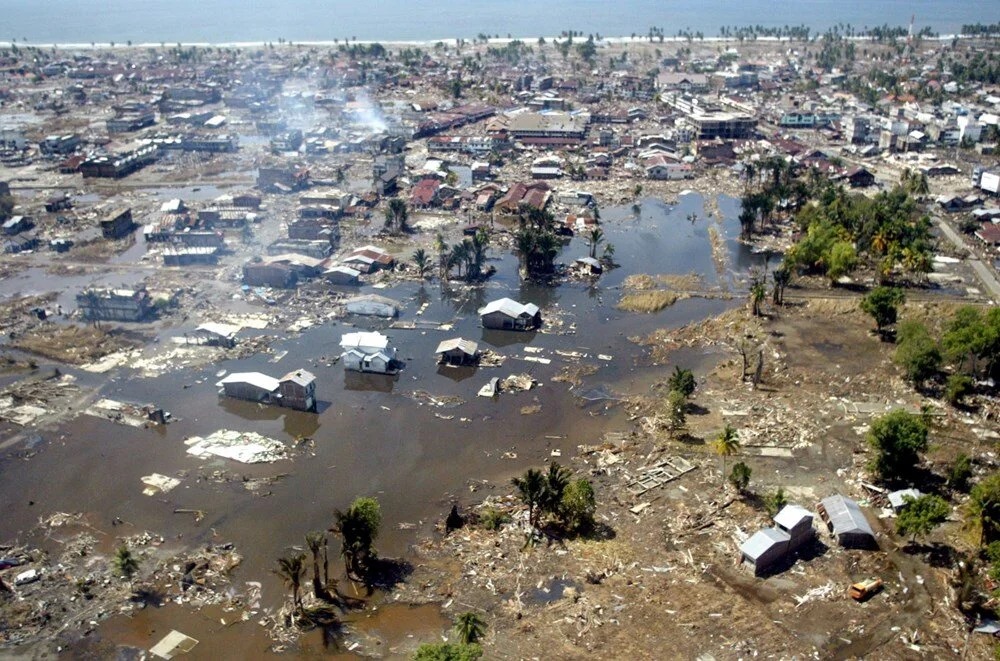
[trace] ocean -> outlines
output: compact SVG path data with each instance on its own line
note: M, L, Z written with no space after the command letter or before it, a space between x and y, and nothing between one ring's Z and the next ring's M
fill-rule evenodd
M662 28L668 38L681 30L703 33L707 37L717 37L721 26L761 25L770 27L806 25L818 33L838 24L855 26L908 25L913 15L917 31L926 26L941 34L956 34L963 24L1000 22L1000 4L935 0L792 0L547 0L437 0L433 2L405 0L377 0L373 2L297 0L0 0L0 39L39 44L209 43L215 44L287 40L321 42L354 38L364 41L422 41L470 39L482 34L538 39L571 30L616 37L646 34L650 27Z

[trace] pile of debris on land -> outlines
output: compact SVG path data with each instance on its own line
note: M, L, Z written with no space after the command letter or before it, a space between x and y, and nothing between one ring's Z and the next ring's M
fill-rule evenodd
M114 558L98 550L98 537L104 533L91 527L82 514L56 513L39 523L29 534L43 536L46 544L57 543L62 550L55 555L32 546L0 545L0 646L21 645L39 641L43 638L76 633L86 634L95 629L100 621L115 615L170 601L198 606L221 605L226 608L236 608L248 603L245 597L229 589L229 575L242 560L231 544L216 545L173 555L164 548L164 537L146 532L122 538L119 543L129 549L138 563L138 570L131 580L123 579L116 570Z

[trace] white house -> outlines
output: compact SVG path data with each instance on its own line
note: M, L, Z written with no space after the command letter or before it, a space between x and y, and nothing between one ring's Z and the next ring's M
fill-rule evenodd
M388 345L389 337L377 332L355 332L342 335L340 345L345 351L341 354L345 369L356 371L390 374L398 371L395 360L396 350Z

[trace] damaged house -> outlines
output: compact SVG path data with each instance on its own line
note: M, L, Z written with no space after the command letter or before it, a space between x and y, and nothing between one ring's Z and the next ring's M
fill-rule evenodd
M219 395L249 401L276 405L303 411L316 411L315 387L316 377L308 371L299 369L285 375L280 380L259 372L234 373L227 376L215 384L219 389Z
M541 326L542 320L540 310L534 303L522 304L509 298L503 298L489 303L478 311L483 327L489 329L528 331L537 329Z
M111 321L136 322L145 320L151 316L153 311L152 298L144 287L136 290L122 289L88 289L77 294L76 301L82 318L88 321Z

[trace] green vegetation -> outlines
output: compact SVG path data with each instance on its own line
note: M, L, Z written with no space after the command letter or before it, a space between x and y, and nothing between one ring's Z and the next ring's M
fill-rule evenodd
M123 544L116 551L112 563L116 573L120 576L129 580L139 571L139 561L128 547Z
M374 542L378 536L382 521L381 509L377 499L369 497L360 497L355 499L346 511L335 510L333 531L342 536L342 553L348 575L357 578L363 578L370 567L370 562L376 555Z
M920 416L913 415L901 409L896 409L873 421L868 434L868 443L876 453L871 462L870 467L881 479L890 481L905 478L911 475L920 458L920 453L926 451L928 446L928 431L926 425Z
M480 523L485 530L498 531L504 525L510 521L510 517L502 511L494 507L487 507L480 516Z
M671 433L676 434L680 434L684 429L686 425L687 399L683 392L677 389L671 389L667 397L665 404L665 412L667 419L667 426Z
M896 522L896 531L902 535L910 535L911 542L915 542L918 536L925 536L946 520L951 508L943 498L932 494L926 494L916 498L907 495L904 500L905 504L899 513Z
M419 646L414 657L414 661L475 661L483 656L483 651L479 644L442 643L426 643Z
M466 612L459 615L455 624L455 629L463 645L467 645L476 643L485 635L486 625L485 621L477 614L473 612Z
M774 517L779 512L789 503L783 487L779 486L777 490L764 496L763 500L765 509L770 517Z
M931 269L931 242L929 217L920 214L919 207L911 192L902 186L870 197L860 194L850 194L827 183L821 190L816 200L800 209L795 217L796 223L807 233L785 256L789 263L807 272L820 272L835 280L860 265L874 267L883 281L888 280L898 268L909 275L923 275Z
M686 398L691 397L696 388L696 381L692 371L675 365L675 369L670 378L668 384L671 390L680 392Z
M284 581L286 585L291 590L292 596L293 606L296 611L302 609L302 601L300 591L301 583L306 573L304 553L277 558L278 567L274 572Z
M973 487L970 493L970 498L966 506L966 524L969 529L978 534L979 543L981 547L995 542L1000 541L1000 472L994 472Z
M905 296L900 288L881 286L872 289L861 301L861 310L873 317L876 325L876 332L883 336L886 328L896 323L898 314L898 309L905 301Z
M725 476L725 461L726 457L738 453L740 446L737 430L731 426L727 424L712 443L712 448L715 453L719 455L722 461L722 475Z
M569 470L561 466L556 462L551 462L546 473L536 469L528 469L523 476L513 478L512 482L522 502L528 507L530 524L535 527L539 527L542 515L548 515L552 521L565 531L572 534L584 534L593 526L596 507L596 500L592 484L586 479L571 480Z
M970 457L964 453L958 455L949 467L947 475L947 483L950 488L959 492L967 492L969 488L969 482L973 474L972 467L972 461Z
M741 461L734 464L728 478L729 483L735 488L737 492L741 494L745 493L748 487L752 473L752 469L748 465Z
M397 197L389 200L385 213L385 225L386 229L393 233L405 233L408 229L408 212L406 204L403 199Z
M919 389L926 381L936 375L940 368L942 360L941 355L936 343L924 325L915 321L908 321L900 324L897 334L894 361L903 368L907 379Z

